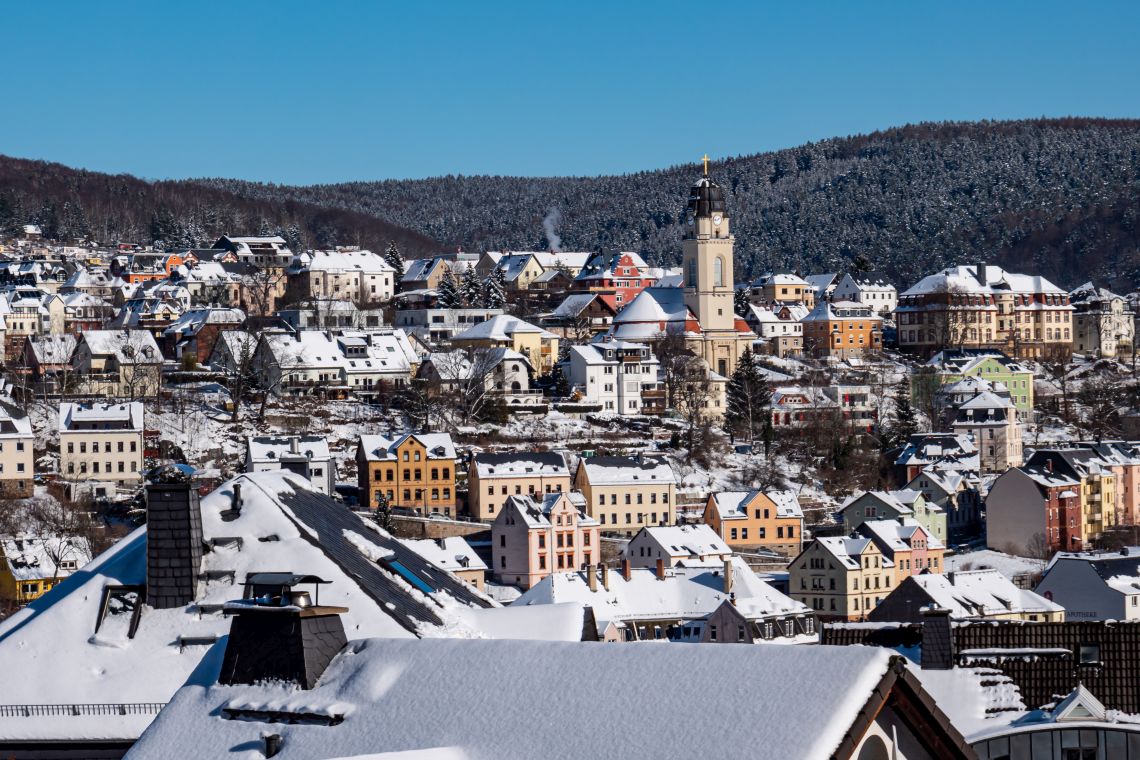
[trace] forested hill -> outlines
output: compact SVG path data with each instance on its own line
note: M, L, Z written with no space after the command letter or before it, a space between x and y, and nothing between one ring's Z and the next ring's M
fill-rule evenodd
M212 244L222 234L282 234L295 249L337 245L361 245L380 250L394 240L404 251L413 255L438 251L439 245L429 238L373 216L340 208L329 208L301 201L242 197L222 188L186 181L149 182L129 175L111 175L74 169L58 164L0 156L0 237L17 232L26 223L40 224L47 238L63 241L87 238L106 245L119 242L148 243L158 239L172 247L195 247Z
M712 175L727 191L737 244L737 277L757 274L774 267L830 272L858 265L883 269L903 285L943 265L986 259L1019 270L1039 272L1070 288L1090 278L1123 291L1140 285L1140 121L1064 120L923 124L713 163ZM556 231L566 249L589 250L613 246L645 252L651 261L670 264L678 260L682 208L700 164L627 175L583 178L450 177L298 187L275 186L227 180L206 180L203 184L271 202L298 201L362 212L465 250L546 247L543 220L554 210L559 218Z

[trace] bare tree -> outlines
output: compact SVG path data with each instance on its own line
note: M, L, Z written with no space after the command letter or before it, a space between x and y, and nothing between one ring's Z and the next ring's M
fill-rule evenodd
M676 387L670 407L675 408L687 426L687 448L686 461L691 464L695 450L707 436L711 421L709 405L713 395L713 387L709 370L702 359L690 354L685 358L679 357L675 360L678 364L677 368Z
M666 408L675 408L678 400L679 391L688 373L690 361L694 356L688 345L684 335L683 328L670 326L662 338L656 342L655 352L659 362L660 373L666 394Z

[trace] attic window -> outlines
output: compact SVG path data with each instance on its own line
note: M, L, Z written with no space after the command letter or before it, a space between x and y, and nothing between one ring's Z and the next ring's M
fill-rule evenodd
M397 560L391 559L383 559L379 563L387 569L397 574L416 589L426 594L431 594L435 592L435 589Z
M1084 665L1100 665L1100 644L1085 643L1080 645L1078 653L1079 657L1079 664Z
M143 586L120 586L110 585L104 587L95 628L95 634L103 633L105 638L122 638L133 639L138 627L142 611Z

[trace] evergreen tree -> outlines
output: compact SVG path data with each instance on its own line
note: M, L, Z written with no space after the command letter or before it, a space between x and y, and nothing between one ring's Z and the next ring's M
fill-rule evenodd
M551 373L551 382L550 391L553 396L557 398L565 398L569 396L570 392L570 387L568 381L563 372L561 362L556 362L553 366Z
M499 309L504 308L506 301L506 291L504 274L501 268L496 266L486 280L483 304L484 308L492 308Z
M467 266L463 273L460 282L459 296L463 307L470 308L477 308L482 298L482 285L479 280L476 272L474 266Z
M905 374L893 391L892 396L894 409L889 422L882 437L884 448L889 448L905 444L911 436L919 432L919 425L917 415L912 403L911 398L909 377Z
M403 258L394 242L390 242L384 254L384 260L395 270L394 279L394 292L398 293L401 289L401 282L405 272L405 266Z
M437 296L437 307L448 309L457 308L460 304L460 297L459 288L453 273L447 268L442 278L441 278Z
M393 527L392 513L390 503L385 493L381 491L377 493L377 507L373 515L373 519L376 524L385 531L392 532Z
M725 428L732 433L754 441L758 436L764 439L767 445L771 441L765 434L766 428L771 427L771 417L770 410L772 394L760 368L757 364L751 350L746 349L739 361L726 390L726 403Z
M743 317L748 314L750 305L749 292L747 287L737 288L734 292L734 313L739 316Z

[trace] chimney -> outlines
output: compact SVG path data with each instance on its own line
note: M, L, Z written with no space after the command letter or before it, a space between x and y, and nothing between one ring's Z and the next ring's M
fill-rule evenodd
M622 576L625 581L629 581L631 578L631 564L629 558L623 558L621 562L621 570Z
M348 608L313 605L308 592L292 590L296 583L325 583L312 576L297 576L286 573L260 573L247 576L246 599L225 604L225 614L234 616L227 642L218 681L223 685L250 684L271 680L295 683L305 689L313 688L332 660L346 646L347 640L340 615Z
M198 491L193 488L189 477L172 466L161 469L146 489L147 515L147 544L146 603L157 609L166 609L184 606L194 601L201 567L202 547L202 525Z
M299 454L299 436L290 436L290 453L295 454Z
M591 592L597 592L598 588L598 579L596 570L594 565L591 564L586 567L589 588Z
M610 588L609 581L609 569L607 564L601 562L601 576L603 588L608 592Z
M1047 472L1052 473L1053 471L1053 463L1052 459L1046 459L1044 466Z
M976 278L982 286L988 285L988 275L987 264L983 261L975 264L976 274Z
M953 632L950 616L950 610L936 607L928 607L921 610L922 625L921 667L927 670L951 670L954 666L954 647Z
M723 583L723 592L726 594L733 594L733 565L731 557L724 559L723 566L723 572L724 576Z
M281 735L273 733L263 734L264 745L264 756L267 758L275 757L281 750L283 742Z
M663 558L658 558L656 561L656 576L658 580L665 580L665 563Z

